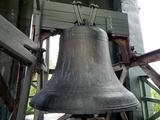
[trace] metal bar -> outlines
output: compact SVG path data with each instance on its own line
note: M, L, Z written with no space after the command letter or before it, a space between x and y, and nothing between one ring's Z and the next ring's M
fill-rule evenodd
M91 3L90 6L90 13L89 14L88 23L90 23L92 17L94 6L93 8L93 3Z
M140 98L145 101L152 102L160 104L160 100L158 99L156 99L145 97Z
M20 98L20 100L18 108L17 116L17 120L24 120L25 118L26 111L28 99L30 88L31 81L32 79L32 75L33 69L35 65L35 62L33 65L27 66L27 69L24 82L22 86L22 90Z
M142 76L138 78L140 87L140 96L141 98L146 97L146 93L145 88L144 80L148 78L146 77ZM143 114L144 120L147 120L149 117L148 109L147 102L142 100L141 101L141 105Z
M37 87L32 81L31 84L34 88L38 88Z
M155 84L156 85L157 85L160 90L160 76L149 64L145 64L140 66L143 70L151 79Z
M80 19L80 22L82 25L83 21L82 16L80 8L82 3L80 2L82 1L77 1L77 8Z
M74 9L75 15L79 26L82 22L79 12L77 5L77 2L75 1L74 0L72 4Z
M146 83L159 94L160 94L160 90L157 88L158 87L154 85L154 84L147 80L148 77L145 78L147 79L142 79L144 83L145 82Z
M155 120L160 117L160 111L158 111L158 112L151 116L148 120Z
M92 15L90 22L90 25L93 25L94 24L97 12L98 5L94 5L94 7Z

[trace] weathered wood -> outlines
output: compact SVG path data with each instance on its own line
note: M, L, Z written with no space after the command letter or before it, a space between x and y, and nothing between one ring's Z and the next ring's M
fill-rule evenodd
M127 116L125 112L122 112L120 113L122 120L128 120Z
M17 120L24 120L25 118L25 116L27 105L29 93L31 83L33 70L35 66L35 63L33 63L33 64L27 67L27 71L26 71L24 83L23 82L22 89L20 99L19 105L18 108L17 116Z
M130 62L131 62L131 65L128 67L131 67L143 65L158 61L160 61L160 49L159 49L152 51L141 55L139 56L134 55L134 52L132 58Z
M129 45L129 41L128 38L123 37L119 37L115 36L114 38L113 36L113 40L118 46L121 57L121 60L119 62L126 64L130 64L131 53Z
M32 62L36 59L28 49L32 50L36 50L37 49L37 45L32 41L24 34L13 25L9 22L3 17L0 14L0 47L2 47L6 53L7 53L13 57L14 57L24 62L25 63L34 63Z
M151 79L158 87L160 90L160 76L149 64L145 64L140 66L142 69Z
M105 120L111 120L112 116L112 113L107 113L107 116Z
M65 29L73 26L76 20L73 8L73 6L69 4L60 3L48 1L45 1L43 5L42 11L41 28L44 29L50 29L50 30L54 28L61 29ZM96 25L101 27L104 26L102 29L106 30L108 32L118 35L129 36L128 24L127 20L128 22L127 14L119 12L110 11L108 10L98 9L97 14L95 21ZM81 12L82 14L82 18L88 19L89 15L90 8L82 6ZM35 25L35 20L34 23Z
M16 120L18 108L20 97L21 84L20 73L21 69L19 68L22 68L22 64L21 66L19 62L16 64L18 64L16 76L16 90L15 101L13 111L10 116L10 119L8 120Z
M6 84L4 79L2 75L0 73L0 96L1 98L4 102L10 112L14 111L13 110L14 104L14 98L12 97L8 87Z

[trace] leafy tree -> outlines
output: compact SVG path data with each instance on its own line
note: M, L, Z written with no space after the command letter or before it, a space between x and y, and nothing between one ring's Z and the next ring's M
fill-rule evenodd
M153 103L152 105L153 113L155 113L159 111L160 111L160 104L156 103ZM151 93L152 98L159 99L160 99L160 95L154 90L152 88Z

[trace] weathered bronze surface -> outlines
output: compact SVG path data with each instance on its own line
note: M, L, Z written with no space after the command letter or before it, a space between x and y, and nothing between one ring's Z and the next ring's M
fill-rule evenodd
M34 96L31 102L31 106L37 109L45 111L58 113L81 114L92 114L105 113L109 111L113 112L124 111L132 110L136 108L139 103L135 96L124 87L120 82L114 73L110 59L108 44L108 37L105 31L97 27L81 26L76 26L69 29L65 30L61 36L59 53L57 65L54 74L48 84L46 88L42 89L39 93Z

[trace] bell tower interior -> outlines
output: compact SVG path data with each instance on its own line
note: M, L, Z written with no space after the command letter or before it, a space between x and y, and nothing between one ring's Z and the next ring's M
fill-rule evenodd
M45 88L52 75L66 74L64 72L71 63L66 64L61 61L70 59L73 61L77 59L71 54L69 57L68 50L65 45L67 36L74 36L76 30L71 33L64 35L66 38L63 37L64 31L76 26L86 26L89 24L86 22L89 18L91 9L95 10L96 7L97 10L93 16L93 20L89 26L89 28L99 31L95 27L103 29L106 33L108 37L110 57L112 63L111 66L119 80L125 88L135 95L139 103L136 110L114 112L110 111L95 114L77 114L78 112L74 114L70 114L70 111L59 118L58 120L125 120L146 120L150 117L155 119L158 114L151 116L152 111L148 111L151 109L151 104L147 103L146 100L155 101L148 98L145 99L146 96L150 96L150 88L145 85L143 81L147 81L147 75L152 79L156 86L156 87L150 83L148 84L160 93L159 90L160 82L156 79L160 78L158 74L150 67L148 63L159 60L158 53L159 55L159 50L148 53L144 53L144 49L138 11L137 0L79 0L81 4L76 4L78 12L74 7L73 0L1 0L0 3L0 61L0 92L0 116L0 120L27 120L27 114L34 114L33 120L45 120L45 115L49 112L45 112L37 109L35 104L32 108L30 104L34 95L42 89ZM96 62L102 61L97 58L106 58L100 54L95 50L93 53L88 41L80 47L79 45L85 41L78 41L79 43L74 43L74 39L73 42L69 42L72 46L68 47L69 49L75 45L79 48L84 48L88 53L73 51L72 52L88 55L93 54ZM57 61L60 51L59 45L61 45L60 38L65 41L62 45L64 49L63 53L66 53L59 57L64 59L60 61L60 67L67 66L56 74L56 66ZM82 108L86 113L90 113L86 109L93 105L91 99L88 105L81 103L79 96L75 94L78 98L73 100L78 101L76 105L87 106ZM63 94L61 99L56 98L58 95L58 91L54 97L57 99L52 99L53 102L62 100L60 106L66 107L63 101L68 96ZM87 60L81 59L78 65L72 65L76 73ZM100 97L95 99L100 103L105 101L102 100L108 95L100 96L101 94L96 92L101 90L95 88L92 93L98 93ZM100 33L98 41L91 45L99 44L96 47L103 52L103 44L99 43L99 39L103 38ZM91 70L98 82L97 73L103 69L103 65L100 69L94 68L98 71ZM86 39L87 34L78 34L75 38L78 37ZM80 16L84 19L80 20L75 14L80 11ZM74 104L74 101L69 101L68 104ZM58 87L62 88L60 84L55 83ZM91 7L91 3L95 3L93 7ZM51 103L49 107L56 105ZM66 88L59 90L65 91L68 86ZM80 5L80 10L78 10L78 5ZM109 96L114 96L111 92ZM51 99L47 99L49 104ZM92 40L94 35L91 34ZM81 80L77 83L81 84ZM44 95L48 96L51 94L46 94ZM36 102L40 102L39 98ZM94 85L99 83L92 83ZM68 87L70 89L75 87ZM74 90L73 93L78 92ZM88 47L84 47L86 44ZM88 74L85 76L89 76L89 72ZM114 85L116 90L116 84ZM77 85L78 88L81 85ZM77 107L73 106L71 107L75 108ZM99 45L102 47L97 47ZM83 67L86 68L87 65Z

